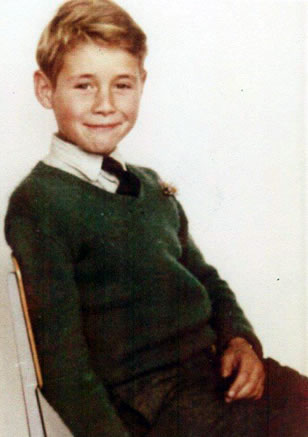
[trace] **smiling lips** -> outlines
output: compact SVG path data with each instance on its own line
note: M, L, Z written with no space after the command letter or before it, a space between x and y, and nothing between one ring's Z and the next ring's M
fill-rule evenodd
M104 130L112 129L120 125L121 123L118 122L118 123L99 124L85 124L85 126L91 129L106 129Z

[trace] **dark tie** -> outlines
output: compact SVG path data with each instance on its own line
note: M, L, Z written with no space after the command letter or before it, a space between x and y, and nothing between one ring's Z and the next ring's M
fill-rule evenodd
M107 172L117 177L119 181L119 186L116 191L116 193L126 195L138 196L140 189L140 182L138 178L132 173L123 169L122 165L114 159L108 156L103 158L102 169Z

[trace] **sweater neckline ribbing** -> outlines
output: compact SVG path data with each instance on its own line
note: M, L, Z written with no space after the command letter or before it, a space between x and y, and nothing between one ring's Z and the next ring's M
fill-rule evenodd
M47 171L50 173L57 173L63 178L68 180L75 185L85 186L98 192L103 196L105 196L111 199L118 200L129 203L139 201L144 197L144 181L140 173L135 171L135 167L130 164L126 164L127 169L140 179L140 188L139 195L137 196L124 195L116 193L113 193L98 187L90 182L84 180L63 170L56 167L50 166L42 161L39 161L35 168L39 170Z

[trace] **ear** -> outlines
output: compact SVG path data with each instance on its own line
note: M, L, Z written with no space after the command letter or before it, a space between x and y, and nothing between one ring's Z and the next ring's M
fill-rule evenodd
M141 73L141 77L142 93L143 91L143 90L147 76L147 71L143 69L142 69Z
M53 87L50 80L41 70L37 70L34 74L34 83L35 93L38 100L41 104L41 105L47 109L52 109L53 106L52 103Z
M143 86L144 86L147 76L147 72L144 68L141 73L141 78Z

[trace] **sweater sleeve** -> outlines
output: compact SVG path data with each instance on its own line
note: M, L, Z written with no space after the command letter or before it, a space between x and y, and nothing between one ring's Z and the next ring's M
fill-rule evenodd
M204 286L209 294L212 305L212 314L210 322L217 334L217 348L220 353L224 350L231 339L237 337L245 338L253 347L260 359L263 355L261 343L256 336L252 327L238 304L235 296L225 281L220 278L216 269L206 263L200 251L194 242L188 231L188 221L181 205L178 203L181 221L181 226L179 235L183 249L182 262L188 270L194 274Z
M43 376L43 394L59 414L76 437L125 437L129 436L109 399L109 395L103 384L91 367L86 341L83 335L82 325L80 313L81 309L79 293L74 280L74 271L70 251L65 245L55 239L43 234L31 220L24 217L12 216L7 223L7 239L17 259L21 266L37 348Z

